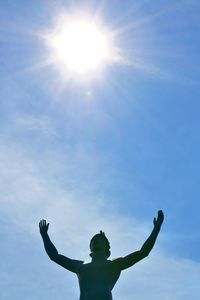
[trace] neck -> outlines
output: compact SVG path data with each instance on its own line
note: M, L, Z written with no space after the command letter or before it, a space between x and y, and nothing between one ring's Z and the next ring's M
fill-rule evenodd
M91 257L92 257L92 261L100 261L107 260L107 258L104 252L97 251L93 251L95 252L92 252Z

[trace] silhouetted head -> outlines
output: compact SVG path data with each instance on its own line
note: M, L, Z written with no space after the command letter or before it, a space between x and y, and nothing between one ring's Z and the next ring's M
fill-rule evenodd
M107 258L109 257L111 253L110 252L110 244L104 232L100 231L101 232L93 236L90 242L90 248L91 252L90 256L92 257L94 252L102 252L104 251Z

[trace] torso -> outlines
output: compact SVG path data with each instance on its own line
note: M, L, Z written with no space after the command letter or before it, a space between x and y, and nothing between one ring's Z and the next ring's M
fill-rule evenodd
M120 275L120 271L113 267L112 261L108 260L103 261L87 263L82 264L79 269L77 275L78 275L80 290L80 300L112 300L112 294L111 292L116 282Z

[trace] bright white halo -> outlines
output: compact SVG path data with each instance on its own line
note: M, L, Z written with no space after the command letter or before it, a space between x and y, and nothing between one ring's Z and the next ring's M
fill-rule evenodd
M77 21L77 22L62 24L62 25L49 39L50 45L54 51L54 54L56 58L56 61L66 66L67 69L80 73L82 73L94 69L98 67L109 59L109 48L108 41L105 34L102 33L94 24L84 21Z

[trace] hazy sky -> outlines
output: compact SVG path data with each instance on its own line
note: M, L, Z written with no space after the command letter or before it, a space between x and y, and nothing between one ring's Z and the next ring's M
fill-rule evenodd
M113 292L114 300L178 300L199 299L200 257L199 227L200 169L199 155L200 151L200 93L199 88L200 66L200 0L157 1L142 0L78 1L31 0L27 1L0 0L0 184L0 237L1 241L0 296L1 300L34 300L38 299L47 300L78 299L79 294L76 276L51 262L45 253L38 229L39 220L45 218L50 222L49 234L60 253L75 259L89 260L89 239L100 230L104 230L111 243L111 257L119 257L139 249L152 230L152 221L158 209L164 209L165 221L155 247L150 256L132 268L123 272ZM87 76L65 73L49 60L49 52L41 34L52 29L59 16L85 13L89 19L97 20L111 33L122 60L109 64Z

